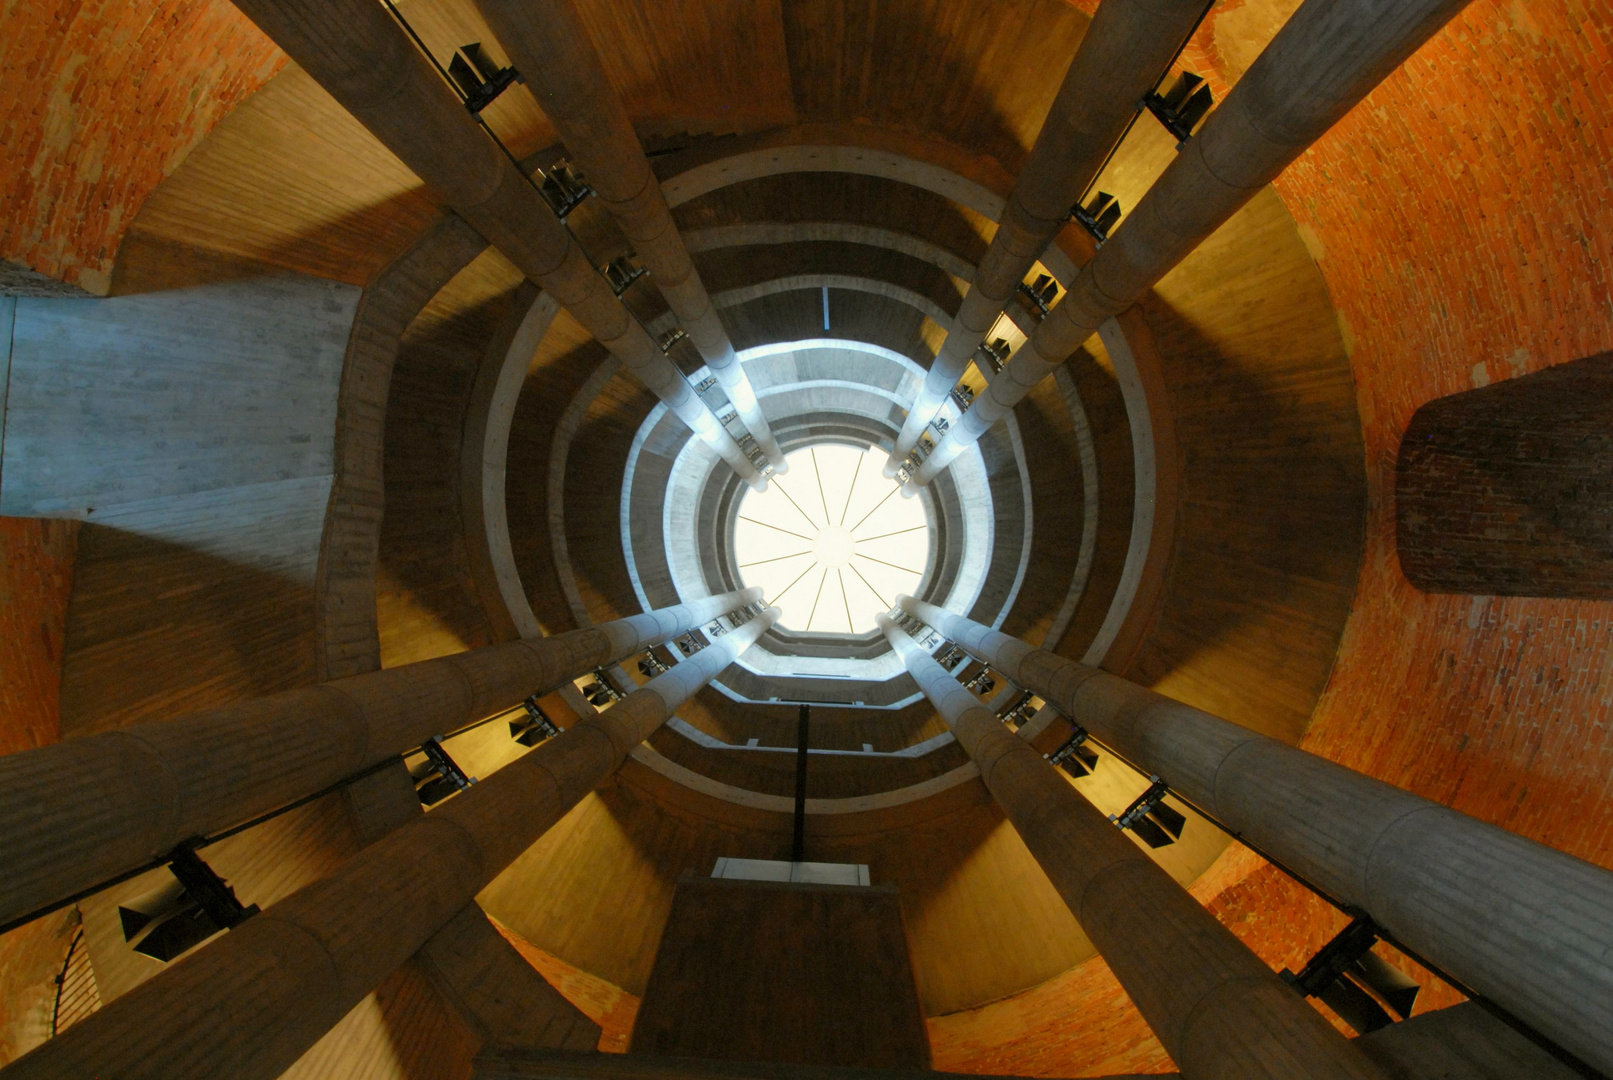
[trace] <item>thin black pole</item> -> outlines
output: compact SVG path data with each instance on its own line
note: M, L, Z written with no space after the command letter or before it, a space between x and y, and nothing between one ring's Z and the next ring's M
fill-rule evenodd
M798 751L796 773L792 862L799 863L804 861L805 827L805 809L810 715L810 705L800 704L798 715Z

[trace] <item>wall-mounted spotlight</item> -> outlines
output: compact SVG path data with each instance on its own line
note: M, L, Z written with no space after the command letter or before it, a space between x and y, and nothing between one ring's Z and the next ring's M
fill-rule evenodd
M119 906L118 912L124 937L138 952L166 964L221 931L235 927L260 911L258 905L242 906L231 887L188 846L182 846L171 853L169 869L174 879Z
M1032 284L1021 282L1018 288L1019 293L1027 299L1035 310L1038 319L1046 316L1059 291L1058 285L1048 274L1039 275Z
M1201 77L1184 71L1166 94L1150 93L1145 99L1146 106L1155 117L1178 141L1177 150L1191 137L1193 130L1204 117L1214 102L1211 90Z
M632 254L625 254L610 261L601 268L601 272L606 279L614 294L619 297L638 280L648 274L648 269L634 263Z
M1107 239L1121 217L1122 209L1116 198L1109 193L1100 191L1083 207L1078 204L1072 208L1071 217L1088 232L1100 247Z
M976 358L981 366L989 368L993 374L1000 372L1006 362L1011 350L1009 343L1004 338L997 338L988 343L984 342L976 349Z
M560 734L560 728L552 721L538 704L536 694L523 701L522 706L525 711L526 716L508 721L511 738L524 746L531 747Z
M536 170L539 180L538 188L540 193L557 217L562 221L594 191L580 175L575 172L567 161L560 160L546 170Z
M524 80L514 67L501 68L488 56L479 43L471 43L456 51L449 62L448 73L463 95L467 110L474 114L479 114L511 85Z
M476 778L468 775L445 749L443 736L434 736L420 747L426 759L410 768L410 774L415 784L416 792L423 806L429 807L451 795L464 790L477 782Z

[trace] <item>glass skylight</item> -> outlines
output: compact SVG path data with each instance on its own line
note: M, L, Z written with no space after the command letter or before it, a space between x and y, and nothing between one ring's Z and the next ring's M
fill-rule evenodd
M799 632L859 634L876 628L875 617L891 608L898 593L914 592L926 568L930 550L929 527L921 500L899 496L899 485L881 474L888 455L885 450L825 443L787 454L788 474L772 478L765 492L746 491L735 527L735 551L743 585L762 587L766 602L780 608L779 627Z

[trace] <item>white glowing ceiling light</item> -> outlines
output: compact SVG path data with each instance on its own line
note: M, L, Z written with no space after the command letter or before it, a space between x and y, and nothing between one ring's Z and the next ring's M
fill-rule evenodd
M926 569L930 551L929 526L921 500L899 496L899 484L882 476L887 451L826 443L787 454L788 474L772 478L765 492L747 491L740 504L735 530L735 552L743 586L761 586L766 602L780 608L779 627L799 632L857 634L876 629L875 617L891 608L898 593L915 591Z

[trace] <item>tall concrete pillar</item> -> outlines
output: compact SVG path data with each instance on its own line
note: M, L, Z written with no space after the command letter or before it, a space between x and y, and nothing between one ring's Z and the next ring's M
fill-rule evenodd
M596 49L571 0L477 0L477 4L589 183L614 216L671 308L759 447L778 471L784 469L784 459L754 392L678 230L623 103L608 78Z
M548 638L528 639L325 683L166 721L137 725L0 757L0 835L5 835L5 872L0 875L0 922L11 921L158 858L184 840L213 833L294 801L416 747L426 739L515 707L529 695L546 693L571 679L642 651L761 598L760 588L726 594Z
M11 1065L3 1074L9 1080L102 1076L128 1080L166 1080L175 1076L267 1080L277 1077L386 976L459 915L481 889L600 783L688 697L724 669L774 623L778 612L770 608L598 715L589 717L431 812L371 845L328 878L295 892Z
M1107 156L1204 11L1203 0L1105 0L1098 7L1008 199L997 230L976 271L958 313L907 416L884 472L892 478L947 398L978 348L1047 244L1067 222L1072 207L1096 177Z
M612 291L576 240L529 181L491 141L384 7L369 0L237 0L236 6L418 176L441 191L453 209L535 283L552 293L579 322L754 488L765 488L765 480L670 360Z
M1396 550L1402 570L1415 587L1427 592L1613 600L1613 351L1424 403L1413 415L1401 443L1395 475Z
M986 786L1187 1080L1214 1077L1279 1080L1384 1077L1380 1071L1067 781L1057 769L1011 731L885 615L879 623L908 670L979 768Z
M1467 4L1467 0L1306 0L1096 255L1026 343L950 430L907 486L911 491L925 484L979 438L1107 320L1136 304L1158 281L1244 205Z
M1177 794L1339 902L1361 908L1392 937L1604 1072L1613 1068L1613 873L1092 668L1076 663L911 597L900 597L898 604L1023 689L1031 690L1127 760L1165 780Z

